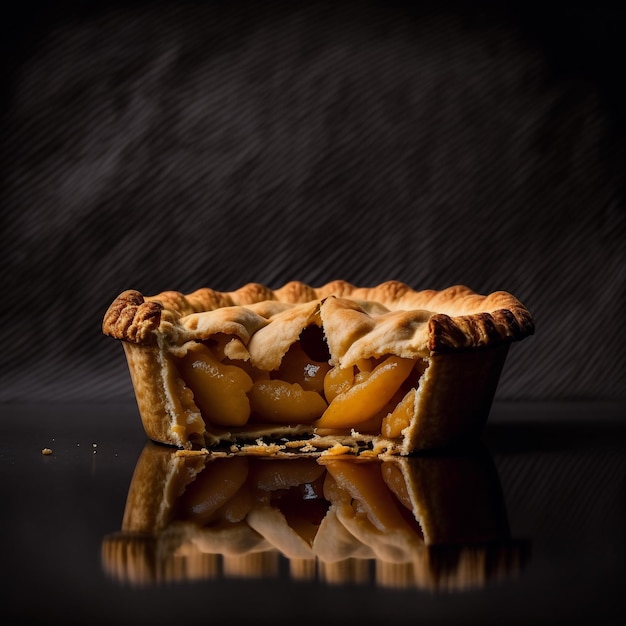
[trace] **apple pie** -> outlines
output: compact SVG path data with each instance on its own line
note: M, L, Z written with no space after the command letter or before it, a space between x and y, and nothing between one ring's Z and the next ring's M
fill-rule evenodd
M230 293L204 288L189 294L171 291L148 297L133 289L120 294L110 306L103 320L103 333L122 341L143 425L150 439L188 450L227 450L230 454L285 455L406 455L416 451L447 447L479 436L489 412L509 346L534 332L534 322L527 308L511 294L501 290L482 296L463 286L417 291L398 281L389 281L372 288L358 287L344 281L333 281L317 289L295 280L276 290L252 282Z

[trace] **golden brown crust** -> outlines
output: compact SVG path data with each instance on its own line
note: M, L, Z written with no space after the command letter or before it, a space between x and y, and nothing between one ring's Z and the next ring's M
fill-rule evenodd
M413 451L445 448L455 444L476 440L488 416L499 378L509 347L507 343L489 349L432 355L427 368L416 391L415 416L404 435L401 453L408 454Z
M305 303L334 296L359 302L377 302L391 311L428 311L428 346L431 351L442 351L477 348L505 341L517 341L534 332L534 322L527 308L509 292L498 291L485 296L477 294L464 286L455 286L439 291L431 290L415 291L400 281L389 281L372 288L360 288L339 279L316 289L295 280L275 291L253 282L233 292L222 292L204 288L187 295L172 290L148 297L135 290L124 291L111 305L104 317L103 330L108 336L135 343L151 343L155 341L154 333L166 323L176 326L184 316L235 306L246 306L269 301L288 304Z
M159 327L163 305L156 301L146 301L141 293L135 290L128 290L119 295L110 306L105 315L103 323L103 333L118 339L135 343L152 343L156 341L154 331Z

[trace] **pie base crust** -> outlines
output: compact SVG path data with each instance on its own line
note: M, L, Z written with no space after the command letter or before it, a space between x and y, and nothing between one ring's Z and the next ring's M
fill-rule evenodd
M190 294L169 291L148 298L136 290L124 291L110 306L103 320L103 333L122 341L145 433L150 439L189 450L220 450L236 455L398 455L450 446L478 438L488 415L509 346L534 332L534 322L527 308L508 292L500 291L483 296L462 285L441 290L416 291L404 284L393 280L371 288L358 288L344 281L335 281L316 289L297 281L275 290L253 283L229 293L204 288ZM221 427L210 424L185 393L175 355L184 353L188 346L221 335L233 340L228 343L229 355L271 371L276 370L290 346L297 341L303 329L315 324L323 329L333 367L350 367L362 360L392 355L424 361L427 366L415 388L414 409L409 423L397 437L389 438L377 433L359 432L358 425L348 429L321 429L312 424L271 424L250 422L242 426Z

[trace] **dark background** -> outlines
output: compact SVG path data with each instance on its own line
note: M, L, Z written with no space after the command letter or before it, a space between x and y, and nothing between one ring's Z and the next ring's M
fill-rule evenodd
M228 291L253 280L276 288L292 278L318 285L338 277L364 286L395 278L420 289L463 283L477 291L510 290L534 312L538 332L512 349L496 397L507 400L623 400L626 395L624 158L623 12L582 8L541 11L522 3L282 2L22 3L20 13L4 18L0 144L1 237L0 402L109 401L133 398L121 347L100 332L104 310L121 291L133 287L149 295L168 289L186 292L205 286Z

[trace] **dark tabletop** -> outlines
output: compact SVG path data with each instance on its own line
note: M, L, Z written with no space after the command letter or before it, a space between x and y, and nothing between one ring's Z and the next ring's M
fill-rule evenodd
M320 616L328 623L373 623L401 619L422 623L567 624L590 621L599 624L614 623L626 580L625 487L626 424L620 419L623 406L597 404L495 404L481 442L498 473L512 540L524 553L514 566L470 589L448 588L388 588L372 579L340 586L319 580L297 581L281 567L276 575L258 578L233 578L224 573L191 582L183 580L134 585L111 573L102 561L103 542L121 529L126 499L137 461L147 443L134 405L2 405L0 420L0 483L3 515L0 537L4 571L0 612L12 623L114 624L211 623L264 616L258 623L297 623L306 615ZM51 455L41 454L44 447L53 450Z

